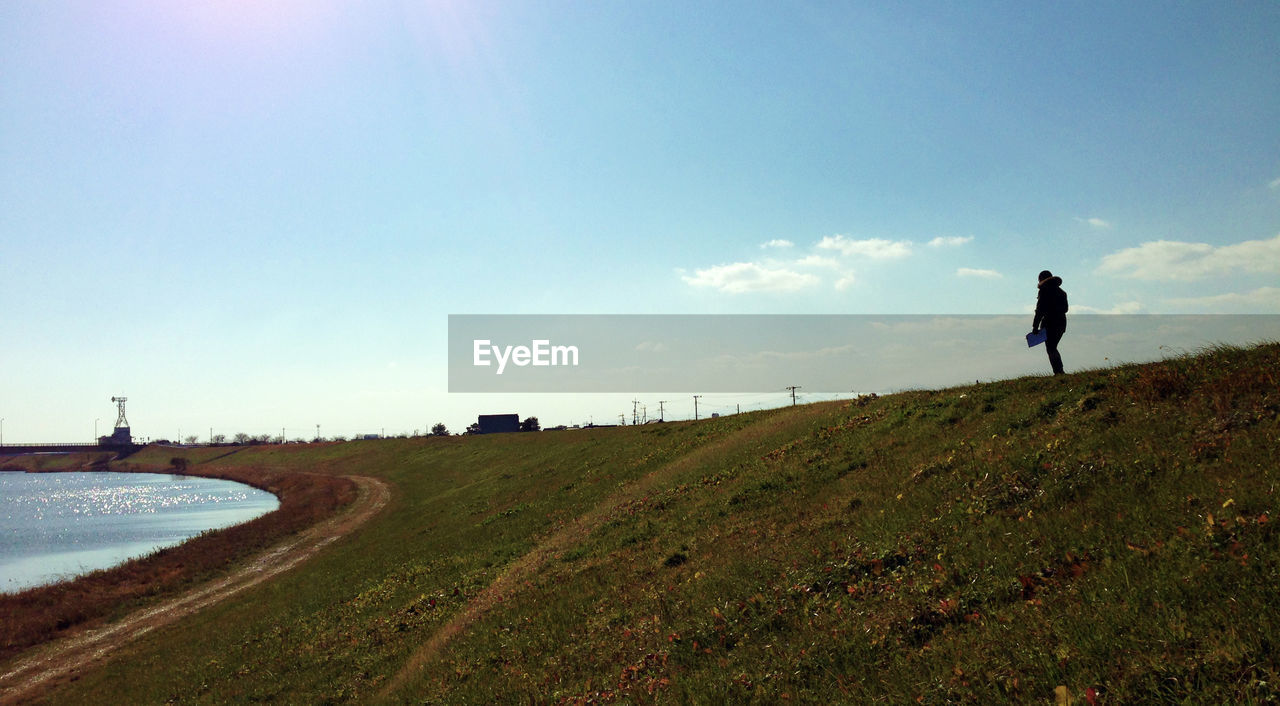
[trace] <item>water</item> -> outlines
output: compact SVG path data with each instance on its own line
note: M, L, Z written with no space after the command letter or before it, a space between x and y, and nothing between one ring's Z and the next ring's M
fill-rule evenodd
M179 543L205 531L239 524L278 508L278 499L270 493L230 481L177 475L91 472L45 473L36 474L0 472L0 592L12 592L108 567Z

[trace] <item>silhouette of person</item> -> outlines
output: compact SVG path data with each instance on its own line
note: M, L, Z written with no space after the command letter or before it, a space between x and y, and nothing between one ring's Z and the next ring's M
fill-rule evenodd
M1067 294L1061 288L1062 280L1047 270L1039 272L1038 294L1032 328L1033 332L1039 332L1042 324L1046 334L1046 349L1054 375L1064 374L1063 363L1057 347L1066 330L1066 314L1068 310Z

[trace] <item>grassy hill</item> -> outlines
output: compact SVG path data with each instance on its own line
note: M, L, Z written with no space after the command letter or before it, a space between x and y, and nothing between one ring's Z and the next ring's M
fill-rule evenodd
M610 429L253 448L223 458L192 458L193 469L233 466L376 475L395 485L393 502L379 517L296 571L134 644L118 659L56 692L58 702L368 701L730 702L1045 702L1064 692L1079 703L1130 703L1151 699L1213 703L1280 699L1280 544L1277 540L1280 425L1280 345L1222 350L1154 364L773 410L703 421ZM130 461L165 466L173 452L147 451Z

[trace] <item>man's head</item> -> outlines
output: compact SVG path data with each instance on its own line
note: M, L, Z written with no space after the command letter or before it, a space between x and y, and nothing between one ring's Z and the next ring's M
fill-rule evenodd
M1044 270L1039 273L1038 280L1039 283L1042 283L1053 276L1049 270Z

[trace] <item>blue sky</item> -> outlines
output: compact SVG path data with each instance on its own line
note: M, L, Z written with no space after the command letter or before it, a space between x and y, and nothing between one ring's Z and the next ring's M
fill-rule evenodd
M904 7L874 3L230 2L9 2L0 7L0 317L0 412L7 442L88 437L114 420L111 394L129 394L133 427L147 436L289 430L288 434L412 431L439 420L458 430L480 412L510 410L555 423L601 421L622 411L614 398L451 396L445 392L446 315L456 313L1020 313L1033 306L1035 273L1046 267L1063 276L1075 310L1120 313L1280 313L1280 7L1273 3L914 3Z

